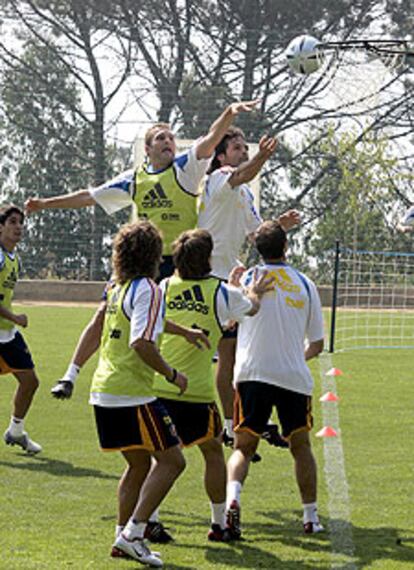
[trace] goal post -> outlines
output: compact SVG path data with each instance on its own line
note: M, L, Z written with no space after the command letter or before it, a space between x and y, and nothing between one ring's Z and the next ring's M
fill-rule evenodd
M402 252L384 252L343 249L337 242L333 275L331 318L329 348L329 352L373 348L414 348L414 254Z

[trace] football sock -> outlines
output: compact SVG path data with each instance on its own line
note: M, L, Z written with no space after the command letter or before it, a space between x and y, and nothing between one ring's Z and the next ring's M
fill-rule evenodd
M116 538L120 535L124 528L124 525L116 525L115 530L115 538Z
M216 524L220 526L220 528L224 529L225 527L225 517L226 503L224 502L222 503L210 503L211 509L211 520L212 524Z
M13 436L18 437L22 435L23 435L24 429L24 419L11 416L11 418L8 430L11 434Z
M313 503L303 504L303 523L305 524L309 522L315 522L313 523L319 522L318 514L317 509L317 504L318 503L314 502Z
M61 380L64 381L69 381L73 383L75 383L76 379L80 372L80 367L74 363L70 363L64 375Z
M131 540L135 538L143 539L145 530L147 523L143 522L136 521L130 518L122 533L126 539Z
M159 520L159 509L157 509L150 515L148 523L149 522L153 522L152 523L160 521Z
M242 487L242 483L238 481L229 481L227 484L227 499L226 503L228 509L234 499L235 500L239 503L240 503L240 499Z
M233 424L233 420L230 418L225 418L224 421L224 428L228 436L234 438Z

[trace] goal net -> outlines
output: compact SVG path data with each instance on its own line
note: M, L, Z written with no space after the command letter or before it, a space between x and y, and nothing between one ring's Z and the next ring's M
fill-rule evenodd
M356 251L337 247L336 256L331 322L330 352L356 349L379 348L414 348L414 254L393 252Z

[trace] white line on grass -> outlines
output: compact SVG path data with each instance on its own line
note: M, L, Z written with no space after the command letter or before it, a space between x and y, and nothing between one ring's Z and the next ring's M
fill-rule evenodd
M353 561L340 562L336 556L340 555L353 558L355 551L350 520L350 503L345 468L345 463L339 424L339 408L337 402L327 402L322 404L322 411L323 425L332 427L339 433L337 437L324 438L324 470L328 491L328 503L329 517L328 530L330 535L332 555L332 561L331 568L340 568L344 570L357 570ZM336 393L336 382L335 377L325 375L333 366L331 357L329 353L324 353L319 357L322 394L328 391Z

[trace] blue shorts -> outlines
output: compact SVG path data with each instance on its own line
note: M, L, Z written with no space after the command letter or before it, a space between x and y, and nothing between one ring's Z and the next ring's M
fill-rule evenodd
M4 343L0 343L0 374L4 374L27 370L34 370L34 364L28 347L24 340L23 336L17 331L15 336L11 341Z

